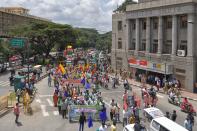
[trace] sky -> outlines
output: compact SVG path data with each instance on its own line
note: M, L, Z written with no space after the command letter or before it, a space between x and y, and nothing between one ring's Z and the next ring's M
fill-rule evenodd
M1 0L0 5L1 7L20 6L30 9L30 14L37 16L46 18L58 23L65 24L69 24L75 27L94 28L98 30L100 32L104 32L111 31L112 25L111 26L112 20L112 14L113 10L117 8L117 5L119 5L125 0Z

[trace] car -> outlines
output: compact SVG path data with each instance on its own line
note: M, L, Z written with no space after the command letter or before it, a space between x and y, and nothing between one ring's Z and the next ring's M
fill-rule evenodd
M144 116L149 120L147 121L151 122L151 120L159 117L163 117L164 115L164 114L160 109L153 107L149 107L151 108L145 108L144 111Z
M136 124L128 124L130 125L126 125L123 130L124 131L136 131L134 129L134 125ZM144 127L146 126L141 125L141 130L139 131L149 131Z

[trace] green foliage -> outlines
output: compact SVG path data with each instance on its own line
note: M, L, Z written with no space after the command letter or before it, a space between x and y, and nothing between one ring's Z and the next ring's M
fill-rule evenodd
M136 2L132 0L126 0L119 6L118 7L115 11L115 12L118 11L125 12L126 10L126 6L130 4L136 4Z
M38 54L42 55L43 53L46 54L47 57L52 49L57 43L59 48L65 48L66 44L69 43L74 43L76 38L76 34L73 28L69 25L65 25L52 23L46 22L32 22L32 23L20 25L16 27L13 27L10 31L10 35L15 36L21 36L26 37L28 38L30 43L31 43L31 49L32 49L34 54Z

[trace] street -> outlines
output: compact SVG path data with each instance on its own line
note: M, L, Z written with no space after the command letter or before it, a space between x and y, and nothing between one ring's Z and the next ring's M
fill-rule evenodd
M47 79L45 79L35 85L38 89L38 91L35 99L31 106L33 110L33 115L29 116L30 115L24 115L22 107L21 110L21 114L19 120L21 122L21 126L17 126L14 122L15 117L12 112L1 118L0 121L1 129L3 129L3 131L14 131L12 130L19 131L23 130L36 131L41 131L45 130L58 131L68 130L77 131L79 127L78 123L69 123L68 119L63 120L61 116L59 116L58 111L58 109L53 106L52 96L54 89L53 87L48 87L47 83ZM164 114L167 111L172 112L172 110L176 110L177 112L177 120L176 122L183 126L183 123L185 119L187 114L180 111L180 108L168 103L167 98L167 96L163 94L158 94L159 101L158 102L157 107L163 111ZM111 100L112 99L113 99L122 106L122 97L124 90L123 91L123 87L122 83L121 86L116 89L111 90L111 82L109 85L109 90L103 89L101 89L102 95L103 98L106 104L108 117L109 119L109 104ZM88 128L86 123L85 127L85 131L92 131L97 129L101 125L98 121L93 123L93 128ZM136 92L139 97L141 93L141 89L137 87L132 87L134 92ZM118 131L121 131L123 128L121 123L118 123L117 126ZM148 128L149 123L145 120L145 124ZM195 122L194 130L197 130L197 126ZM121 118L122 121L122 107L120 112ZM197 102L193 102L194 106L197 106ZM140 111L140 115L143 119L142 111ZM110 121L106 122L110 124Z
M9 79L10 75L10 71L8 70L0 74L0 96L4 95L8 93L10 92L8 91L14 90L13 87L10 86L10 82Z

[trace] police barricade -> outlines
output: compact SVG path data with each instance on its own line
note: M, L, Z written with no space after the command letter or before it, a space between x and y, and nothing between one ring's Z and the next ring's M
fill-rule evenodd
M8 99L7 95L5 96L0 97L0 111L8 107Z
M85 112L84 113L87 119L91 114L91 116L93 121L97 121L100 120L99 115L99 111L101 108L101 106L97 105L70 105L69 107L68 114L69 118L69 122L78 122L79 120L79 118L81 114L81 112Z

